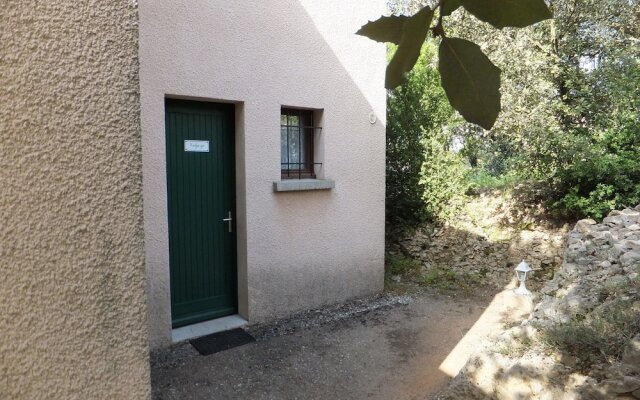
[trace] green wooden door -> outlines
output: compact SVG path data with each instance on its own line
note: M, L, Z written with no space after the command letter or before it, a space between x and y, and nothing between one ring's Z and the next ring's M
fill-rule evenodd
M234 142L234 105L166 99L166 116L167 169L172 325L176 327L235 313L236 309L235 181Z

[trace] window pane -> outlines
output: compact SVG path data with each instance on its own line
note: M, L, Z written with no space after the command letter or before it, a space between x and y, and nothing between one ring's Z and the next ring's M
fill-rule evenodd
M313 116L312 112L304 110L284 110L281 114L281 170L309 170L312 158L311 151L308 147L313 145L313 129L305 128L313 125Z
M301 130L298 128L291 128L290 126L289 131L289 169L300 169L305 167L301 164L305 162L304 157L304 148L305 144L304 135L301 135Z
M294 170L303 168L306 161L305 153L304 149L305 149L306 140L304 136L300 134L301 130L298 128L282 126L281 129L281 159L282 169L289 169Z

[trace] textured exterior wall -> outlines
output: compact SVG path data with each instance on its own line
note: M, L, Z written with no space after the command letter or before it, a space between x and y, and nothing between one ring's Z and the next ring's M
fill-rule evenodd
M148 341L145 306L142 207L141 145L137 48L137 8L132 0L46 1L9 1L0 7L0 203L0 399L143 399L149 397Z
M173 96L237 102L239 112L236 136L237 149L239 312L252 322L275 318L297 310L335 302L381 290L383 286L385 112L384 68L386 47L354 34L363 23L384 13L386 3L381 0L326 0L265 0L257 2L214 0L158 0L140 5L140 44L146 251L150 299L150 331L152 347L166 345L170 339L170 312L163 98ZM282 105L323 109L321 140L324 166L321 175L335 180L337 188L327 191L273 193L273 182L280 179L280 110ZM379 120L374 125L368 121L372 111Z

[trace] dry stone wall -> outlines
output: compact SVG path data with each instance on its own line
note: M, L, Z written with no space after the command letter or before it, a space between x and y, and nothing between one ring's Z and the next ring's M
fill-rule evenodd
M401 239L399 245L402 251L421 261L423 268L423 275L434 269L447 269L458 275L468 275L470 281L495 289L503 289L514 277L514 268L524 258L534 270L530 284L534 289L553 278L554 273L561 265L568 227L563 224L552 224L532 219L514 220L513 217L519 206L503 195L484 195L471 200L465 209L455 218L440 226L424 226Z
M448 399L511 399L516 398L539 399L640 399L640 206L633 209L614 211L599 224L592 220L580 220L569 234L563 262L556 275L535 294L537 303L530 317L520 325L510 328L497 338L485 342L454 381L444 397Z

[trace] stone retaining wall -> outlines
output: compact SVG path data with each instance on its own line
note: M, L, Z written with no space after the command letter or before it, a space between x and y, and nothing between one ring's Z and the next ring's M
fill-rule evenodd
M534 293L537 303L531 316L520 325L507 330L497 338L485 342L453 382L444 397L448 399L583 399L640 398L640 206L613 212L599 224L592 220L580 220L569 234L563 262L554 278L543 286L539 293ZM602 324L624 318L624 324L618 325L620 331L607 331L602 344L613 344L621 339L623 345L617 354L599 354L598 350L585 351L597 338L587 336L599 332ZM577 351L557 345L557 333L566 331L575 335L564 337ZM568 330L572 326L593 327L593 331L576 329Z

